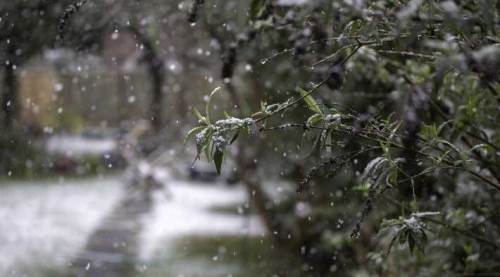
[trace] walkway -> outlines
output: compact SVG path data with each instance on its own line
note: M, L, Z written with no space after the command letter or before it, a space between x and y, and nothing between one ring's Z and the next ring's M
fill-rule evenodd
M102 276L113 277L121 277L126 276L133 272L136 258L139 252L139 235L143 227L142 220L143 216L151 211L152 204L151 195L144 197L141 196L125 194L124 198L104 220L89 238L86 247L77 256L72 263L69 272L68 276L85 277L98 277Z

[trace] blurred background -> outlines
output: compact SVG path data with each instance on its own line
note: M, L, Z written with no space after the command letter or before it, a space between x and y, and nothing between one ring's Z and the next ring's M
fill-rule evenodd
M252 193L241 184L234 162L226 161L222 175L218 176L213 166L202 160L194 164L196 150L193 142L183 142L187 131L197 123L191 108L204 109L207 93L225 83L220 74L222 46L207 30L220 32L243 24L248 4L233 1L221 12L233 11L237 13L224 25L215 22L202 26L188 22L191 1L32 1L14 0L0 3L0 44L2 105L0 143L0 276L253 276L267 274L293 275L301 266L296 256L280 249L250 200ZM277 176L268 182L268 191L276 196L275 202L294 192L293 184L281 180ZM219 111L234 109L229 96L223 94L215 102ZM252 75L251 65L241 67L242 71Z

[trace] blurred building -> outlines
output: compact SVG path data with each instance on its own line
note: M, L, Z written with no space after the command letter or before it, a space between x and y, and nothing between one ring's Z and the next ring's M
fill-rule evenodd
M20 80L19 89L19 100L21 121L30 128L40 128L41 126L54 125L56 117L56 106L57 96L54 90L54 86L57 82L57 73L49 66L45 68L34 67L27 70L22 70L19 80Z
M53 129L60 129L68 131L76 131L85 127L110 127L117 126L123 121L147 118L149 101L149 82L147 74L144 68L138 64L138 53L135 40L128 35L117 36L115 40L113 34L104 39L102 57L78 54L63 50L50 50L42 57L37 57L20 70L19 77L19 97L21 123L34 130Z

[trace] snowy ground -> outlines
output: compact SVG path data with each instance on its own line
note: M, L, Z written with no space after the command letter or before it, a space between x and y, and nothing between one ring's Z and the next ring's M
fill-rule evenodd
M0 276L54 276L43 272L53 270L60 272L77 252L82 249L88 237L100 221L120 198L122 191L119 176L81 180L34 182L19 184L0 184ZM219 206L236 205L245 201L245 190L240 187L229 187L221 185L195 183L172 178L167 179L172 196L169 200L160 190L155 196L155 204L151 213L144 217L144 227L140 237L139 259L145 264L156 259L160 252L164 255L166 248L174 245L175 240L192 235L229 235L264 234L264 228L256 216L247 216L213 211L210 207Z
M51 270L55 268L62 268L84 244L88 235L92 232L103 216L108 213L121 194L119 178L97 178L82 180L63 180L23 183L0 184L0 276L40 276L43 270Z
M154 258L158 251L164 251L164 247L171 245L167 241L191 235L260 235L265 233L264 227L256 215L248 216L211 211L210 208L243 204L246 199L246 191L240 186L232 187L170 179L169 186L173 196L169 201L159 192L156 196L156 204L152 213L146 218L144 231L141 236L142 246L140 257L143 261L147 262Z

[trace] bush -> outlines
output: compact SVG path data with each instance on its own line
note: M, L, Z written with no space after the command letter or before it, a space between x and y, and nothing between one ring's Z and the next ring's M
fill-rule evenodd
M231 10L215 9L210 0L205 9L195 8L190 12L203 13L189 18L201 18L211 34L224 33L221 43L225 90L239 100L239 109L218 120L210 112L214 93L210 94L205 113L196 112L199 123L187 136L195 138L199 155L205 155L220 170L224 156L230 154L230 145L244 133L259 137L266 142L240 144L238 154L265 165L275 153L296 164L303 176L295 180L299 195L290 197L288 207L307 206L309 213L302 219L292 208L277 211L277 220L293 222L273 232L295 233L302 255L316 271L325 274L330 271L367 272L384 276L405 272L410 275L467 274L492 274L500 269L500 216L500 136L498 104L500 100L500 58L498 9L491 1L310 1L305 4L280 6L273 1L253 0L249 8L249 20L245 26L238 26L231 17ZM239 73L237 61L246 62L254 73ZM250 91L243 84L266 83L260 86L265 92ZM232 33L218 29L218 22L232 22ZM250 93L264 96L255 102ZM260 110L254 108L260 99Z
M34 171L35 161L39 154L39 152L31 140L26 138L21 132L15 131L10 131L3 133L0 137L0 175L5 176L25 177L33 175Z

